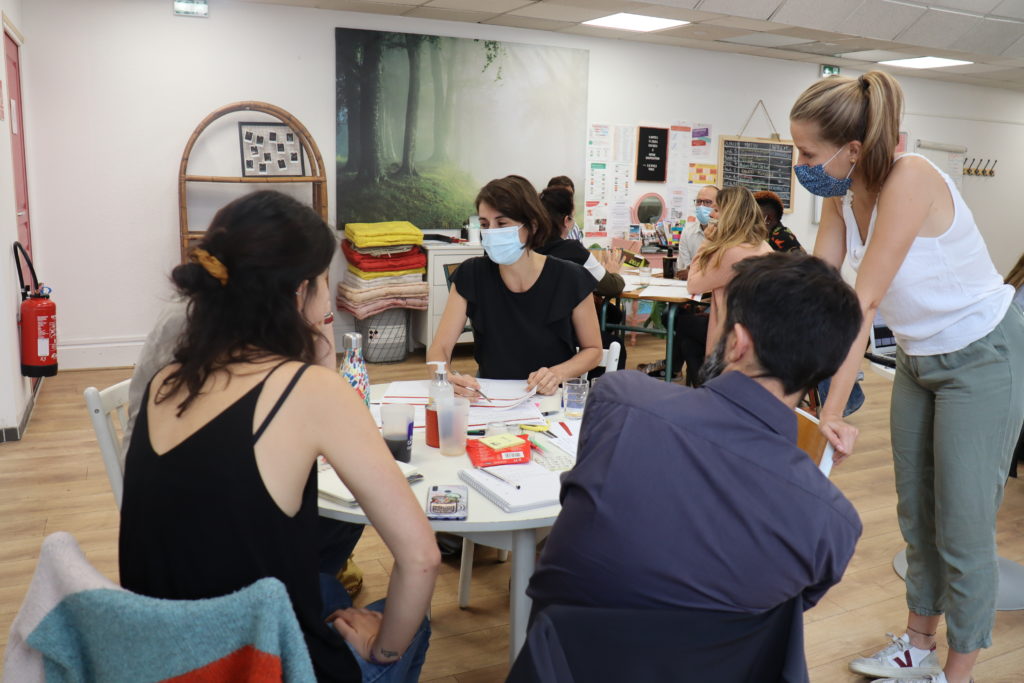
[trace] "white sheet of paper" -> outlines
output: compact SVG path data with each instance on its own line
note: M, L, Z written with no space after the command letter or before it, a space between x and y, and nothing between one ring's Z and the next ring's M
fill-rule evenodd
M689 299L690 297L688 291L677 287L655 286L649 286L644 289L639 296L644 297L653 297L668 298Z

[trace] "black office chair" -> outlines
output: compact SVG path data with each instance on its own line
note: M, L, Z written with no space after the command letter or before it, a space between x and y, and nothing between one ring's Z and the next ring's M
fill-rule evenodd
M535 616L524 645L509 674L506 683L594 683L630 681L688 683L728 681L732 683L807 683L809 679L804 655L802 600L799 596L760 615L704 610L639 610L550 605Z

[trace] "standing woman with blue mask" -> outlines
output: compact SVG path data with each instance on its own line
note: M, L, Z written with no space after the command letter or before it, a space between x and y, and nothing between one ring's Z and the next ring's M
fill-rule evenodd
M426 360L449 362L455 344L469 318L474 332L474 353L480 377L496 379L524 379L541 394L553 394L564 380L582 375L598 365L602 355L600 330L591 295L597 282L582 266L536 252L557 233L532 184L519 176L510 176L489 182L479 193L475 202L480 219L485 256L466 260L452 276L452 288ZM474 396L479 386L475 377L448 374L457 395Z
M807 190L826 199L813 253L839 268L845 259L857 273L855 288L864 313L864 325L837 374L820 416L822 432L837 449L837 462L851 454L858 431L840 417L861 362L876 311L896 335L898 347L890 420L900 527L907 545L907 602L909 610L906 632L874 655L851 662L851 671L876 678L967 683L981 647L990 647L998 577L995 542L995 522L1013 450L1024 415L1024 317L1011 301L1014 293L996 271L972 215L952 180L923 155L895 153L904 98L899 84L888 74L872 71L858 78L833 77L816 82L802 94L791 110L791 133L799 154L796 176ZM949 653L943 670L935 650L937 625L945 615Z

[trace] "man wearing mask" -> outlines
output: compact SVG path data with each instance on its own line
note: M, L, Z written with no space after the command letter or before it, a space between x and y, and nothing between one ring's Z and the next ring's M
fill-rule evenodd
M675 277L683 280L687 279L689 267L700 246L704 242L705 231L711 219L713 212L717 209L716 200L719 188L713 185L708 185L701 188L697 194L695 214L698 220L695 226L686 225L680 236L678 256L676 262Z
M687 225L680 235L675 270L675 278L685 280L688 276L690 266L705 237L705 231L717 209L716 199L720 188L714 185L705 185L697 193L695 213L698 220L696 225ZM681 346L681 341L688 328L696 322L694 316L707 315L704 307L696 304L684 304L679 307L675 319L675 332L673 348L673 377L681 371L683 354ZM651 363L638 365L638 370L654 377L665 377L665 358ZM662 313L662 324L667 326L667 315Z

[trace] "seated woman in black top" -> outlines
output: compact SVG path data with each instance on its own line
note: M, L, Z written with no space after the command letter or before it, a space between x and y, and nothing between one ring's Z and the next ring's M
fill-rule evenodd
M621 265L617 257L602 263L578 240L566 238L566 234L573 226L574 203L573 194L568 189L560 187L549 187L542 191L539 196L542 204L547 211L558 232L552 235L546 243L536 249L539 253L567 260L582 266L597 280L596 294L605 297L615 297L623 291L624 281L619 272Z
M157 373L148 388L126 456L119 557L122 585L140 594L169 599L200 599L228 594L270 575L284 582L307 643L318 681L415 680L427 647L428 627L423 626L440 557L418 500L402 476L362 400L336 372L332 334L323 326L331 309L326 272L337 245L331 230L312 209L279 192L256 192L234 201L218 211L190 263L176 267L172 277L180 292L189 298L187 327L170 365ZM318 555L316 459L322 453L354 493L396 559L384 613L347 609L329 613L322 600Z
M465 260L452 276L453 287L433 341L427 353L427 361L447 361L468 317L473 326L475 355L480 377L498 379L524 379L541 394L553 394L563 380L584 374L599 364L602 352L598 322L591 294L597 282L581 266L537 252L556 232L533 187L524 179L511 176L489 182L475 199L481 222L483 246L487 256ZM464 375L449 375L457 395L474 396L479 383L474 378Z

